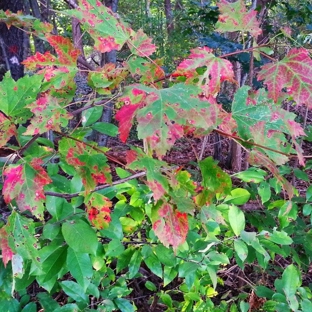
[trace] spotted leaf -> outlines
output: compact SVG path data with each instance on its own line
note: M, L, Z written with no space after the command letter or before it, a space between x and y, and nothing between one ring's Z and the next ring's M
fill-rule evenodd
M52 181L45 170L41 166L43 162L41 159L33 159L30 163L26 163L17 165L9 165L4 171L4 178L3 193L5 202L8 203L15 199L19 209L22 211L29 210L34 215L40 219L43 219L45 197L44 190L44 186L51 183Z

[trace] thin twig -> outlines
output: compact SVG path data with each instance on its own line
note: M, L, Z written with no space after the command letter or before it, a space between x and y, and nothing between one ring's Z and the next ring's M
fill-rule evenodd
M91 193L94 192L110 187L114 185L118 185L128 181L134 179L138 178L143 177L146 175L146 172L140 172L126 178L115 181L110 184L106 184L98 186L93 190L92 189ZM69 199L80 196L83 191L82 192L70 193L60 193L56 192L46 191L45 194L47 196L51 196L63 198L68 200Z

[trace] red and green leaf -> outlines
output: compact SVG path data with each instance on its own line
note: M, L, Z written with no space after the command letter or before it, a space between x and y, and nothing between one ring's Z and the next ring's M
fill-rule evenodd
M186 76L186 83L190 83L194 84L195 80L198 86L201 87L206 97L213 96L211 97L216 97L219 92L223 81L229 81L235 83L233 67L230 61L217 57L212 53L212 49L205 47L192 49L189 57L180 63L176 71L172 76ZM202 69L197 71L200 67Z
M2 260L5 267L6 267L7 263L11 260L14 254L11 248L9 247L8 242L8 235L4 226L0 230L0 248L2 255Z
M264 84L267 86L269 93L269 97L273 99L275 103L282 97L286 95L293 100L299 105L306 104L308 108L312 108L312 62L308 50L302 48L298 49L292 49L281 61L264 65L258 75L258 80L264 80Z
M166 164L165 162L158 160L148 156L140 150L136 148L127 152L126 161L127 159L127 168L134 170L146 170L147 184L153 192L153 196L156 201L160 199L169 189L168 180L166 176L160 171Z
M124 68L117 68L115 64L111 63L103 65L105 66L89 73L89 81L90 85L94 87L96 92L103 95L110 95L112 91L117 88L120 84L128 75L128 71Z
M77 142L74 140L67 138L63 138L59 143L59 151L63 158L68 164L73 166L82 180L86 193L93 191L98 184L111 183L111 176L110 169L107 163L107 159L104 154L105 150L103 148L102 153L97 149L97 150L89 146L82 142Z
M219 122L218 115L218 106L209 104L209 102L199 99L198 96L200 89L195 86L181 84L177 84L167 89L158 90L140 85L138 85L128 88L129 104L135 104L141 101L145 106L137 110L135 114L138 125L138 137L146 140L147 148L151 151L155 151L159 158L163 156L172 147L176 140L184 135L184 126L198 127L208 132L212 130Z
M102 229L106 228L111 220L110 214L111 212L110 208L112 207L112 202L106 197L98 193L93 193L88 196L87 197L85 201L87 210L88 217L92 225L97 229Z
M91 36L94 40L94 47L101 53L109 52L113 50L120 50L122 47L130 37L131 29L114 14L111 9L102 4L99 0L80 0L78 9L65 11L66 13L78 19L86 28Z
M31 104L27 106L32 112L35 116L31 120L31 124L27 128L25 135L32 135L41 134L46 132L50 130L61 131L61 127L66 127L69 121L72 117L67 111L67 110L61 107L58 100L50 95L49 94L45 94L36 101Z
M218 193L225 195L229 194L232 188L232 182L230 176L225 172L217 165L217 161L213 160L212 156L205 159L199 162L199 166L201 171L202 179L202 190L195 198L196 203L200 206L206 204L210 204L214 198Z
M0 112L0 147L4 146L9 140L11 137L17 134L17 130L14 124L4 115Z
M152 55L156 50L156 46L152 43L152 39L147 36L143 31L144 30L140 29L132 35L130 40L128 41L128 45L131 52L136 55L143 57L146 57Z
M41 159L33 159L30 163L26 163L18 165L9 165L4 171L4 177L3 194L5 202L8 203L15 199L19 209L22 211L29 210L34 215L40 219L43 219L45 197L44 190L44 186L50 184L52 181L45 170L41 166L43 162Z
M30 110L26 106L36 100L38 94L40 90L42 81L42 76L36 75L30 77L26 76L16 81L7 73L1 82L0 86L1 104L0 109L5 115L10 117L11 119L20 123L26 122L27 118L31 116Z
M180 212L173 206L168 203L164 203L158 210L159 220L155 221L153 225L153 229L155 233L163 244L163 245L167 247L172 246L175 251L179 246L185 242L188 231L188 221L187 214Z
M257 20L257 11L253 10L247 10L244 0L240 0L233 2L229 2L225 0L220 0L217 5L218 5L220 13L218 20L216 24L216 31L223 33L228 32L232 32L241 31L245 33L249 32L252 36L257 38L262 32L262 31Z
M20 255L23 259L27 259L32 261L32 265L34 265L39 271L41 274L41 266L39 253L39 249L40 245L37 240L35 234L36 234L35 227L35 222L30 218L21 215L15 211L12 211L11 215L9 216L6 228L9 246L14 253Z
M136 56L132 56L129 60L126 65L130 72L134 78L140 78L140 83L143 83L147 84L151 83L155 86L161 88L162 86L162 79L164 79L165 75L165 73L161 66L163 65L163 60L161 59L157 59L152 62L149 61L143 58Z

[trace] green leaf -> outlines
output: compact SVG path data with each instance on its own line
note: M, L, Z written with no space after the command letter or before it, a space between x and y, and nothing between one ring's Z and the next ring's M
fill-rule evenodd
M296 293L299 286L300 288L301 282L301 278L300 273L299 273L297 268L292 264L288 266L287 266L282 275L281 284L280 284L282 292L285 294L289 301Z
M129 263L132 256L134 252L134 250L132 248L128 248L121 254L117 257L117 273L121 272L121 270L122 270L129 266Z
M141 254L139 250L136 250L133 254L130 260L129 267L129 277L130 279L134 278L137 273L138 273L141 263L142 259Z
M287 233L283 231L276 231L274 228L273 233L274 234L271 234L267 232L264 235L265 238L277 244L284 245L289 245L293 243L293 240L289 237ZM261 232L260 234L262 234Z
M37 306L35 302L31 302L29 303L23 308L21 312L36 312L37 310Z
M36 233L35 228L35 224L33 220L20 215L19 215L14 209L8 219L8 224L7 228L8 236L8 241L9 245L13 252L18 253L25 260L27 259L32 260L37 269L41 270L41 264L38 260L39 258L38 245L39 245L35 236Z
M112 137L116 137L118 134L118 127L113 124L105 122L97 122L91 126L92 129L97 131L103 134L105 134Z
M212 197L216 195L216 193L225 194L229 194L232 188L232 184L230 176L226 173L218 166L216 161L211 157L209 157L204 160L199 162L199 166L201 171L203 182L202 180L202 185L208 189L210 194L212 195L208 197ZM208 198L209 202L211 198Z
M307 201L311 201L312 197L312 185L308 187L306 191L306 199Z
M265 181L264 181L262 182L261 182L258 188L258 192L260 196L262 204L268 201L271 197L271 189L270 184Z
M125 312L134 312L135 310L133 306L128 300L121 298L118 298L114 299L114 302L120 311Z
M311 300L305 299L304 298L301 302L302 311L304 312L308 312L312 311L312 304Z
M246 301L241 301L240 304L240 308L241 312L247 312L249 311L249 307L250 307L249 303L245 302Z
M236 236L239 236L242 230L244 230L245 226L245 216L243 212L237 207L232 205L232 206L229 207L229 215L228 213L229 221L230 225L233 231Z
M148 280L145 284L145 287L149 290L153 292L157 291L157 287L156 286L153 282L149 281Z
M73 249L72 248L68 248L67 255L67 266L72 276L76 279L77 283L81 286L85 293L90 283L91 278L93 274L92 265L91 260L89 254L85 253L77 252Z
M145 263L150 270L156 275L161 278L162 278L163 273L161 263L160 261L153 252L152 248L150 246L144 245L141 251L141 253L142 255Z
M297 168L295 168L294 171L295 176L299 179L304 181L308 182L310 181L309 177L307 173Z
M84 253L95 254L98 246L98 242L96 234L93 230L90 225L81 220L76 220L74 221L69 221L65 222L62 226L62 233L66 242L74 251Z
M65 293L74 300L78 302L83 302L87 303L88 301L88 297L85 293L82 287L78 284L72 281L61 281L60 284Z
M234 240L234 249L238 256L241 260L243 262L245 261L248 255L248 249L246 245L242 240L238 239L236 240Z
M11 77L9 72L7 72L0 84L1 106L1 111L11 118L15 118L20 124L24 122L31 116L30 110L25 106L36 100L38 94L41 87L42 79L41 75L26 76L15 81Z
M89 126L93 124L101 118L103 111L103 107L101 106L96 106L82 112L82 125L85 127Z
M257 296L262 297L269 299L271 299L274 293L275 292L271 289L267 287L261 285L256 287L256 292Z
M264 178L267 174L267 172L263 170L258 168L251 167L244 171L240 172L233 175L245 182L259 183L265 180L264 179Z
M225 198L224 203L230 203L236 205L242 205L246 203L249 199L250 197L250 193L246 190L242 188L236 188L231 191L231 195L229 195Z
M39 303L40 303L45 312L54 312L57 308L58 310L59 306L58 303L54 300L52 299L51 295L45 292L45 293L42 292L37 294L37 298L39 299Z
M45 247L40 250L40 256L42 264L42 269L44 273L44 276L42 276L41 283L44 283L51 280L56 279L58 273L62 270L64 265L65 265L67 250L67 246L63 246L59 243L56 245L52 243L51 245Z
M125 250L124 246L121 241L117 239L114 239L109 242L106 252L106 256L113 257L117 257L121 255L124 251Z
M172 308L172 300L169 294L163 293L160 296L160 298L165 305L169 308Z

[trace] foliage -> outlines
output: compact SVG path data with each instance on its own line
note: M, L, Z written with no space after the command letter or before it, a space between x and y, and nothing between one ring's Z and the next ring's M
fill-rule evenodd
M67 112L75 93L74 77L78 71L77 64L79 53L68 38L51 34L51 27L41 25L40 31L56 52L29 56L23 64L35 74L15 81L7 74L0 84L2 97L0 117L1 123L0 144L14 154L2 165L2 193L10 215L0 229L0 247L2 252L0 305L3 311L36 311L40 308L46 311L136 311L137 300L130 297L134 287L140 288L143 281L152 306L159 301L165 311L232 311L262 308L266 311L311 311L311 290L303 279L312 257L310 224L312 208L312 189L308 189L305 197L300 197L286 178L290 168L286 164L292 158L298 158L303 170L296 169L297 176L306 178L304 170L310 169L297 140L305 135L304 129L295 121L296 115L285 110L281 104L283 100L291 100L297 105L311 106L310 66L311 62L308 50L293 48L283 59L263 66L257 76L267 89L239 86L230 60L207 47L194 48L188 56L177 65L169 80L161 67L162 61L151 57L157 48L142 30L136 31L97 0L82 0L76 10L63 11L68 16L77 17L94 41L96 49L102 53L127 47L130 57L118 67L109 64L88 73L89 84L95 90L82 106L92 116L71 130L67 124L77 112ZM168 162L165 157L180 139L201 138L213 132L217 132L241 144L252 167L231 176L210 156L196 163L197 176L189 170ZM89 138L93 128L115 135L115 129L105 130L106 125L99 122L98 106L106 104L107 96L118 97L119 109L116 115L120 140L126 143L132 126L136 128L143 147L131 145L126 154L126 165L115 158ZM223 0L218 4L220 13L216 28L219 33L234 31L257 38L261 32L255 11L249 11L241 0L231 5ZM242 270L250 266L264 276L256 283L248 281L246 289L247 296L242 292L234 299L218 296L230 271L224 268L233 263ZM224 111L216 99L225 83L233 85L234 93L231 113ZM25 22L21 16L2 12L1 21L19 24ZM245 208L250 200L260 200L263 209L247 212ZM277 267L276 257L289 260L285 270ZM269 289L267 275L281 273L275 277L274 289ZM32 299L27 289L31 285L41 290ZM56 140L50 141L40 135L53 130ZM63 295L65 306L59 306L55 294ZM25 18L30 29L38 21ZM263 54L260 46L253 50Z

